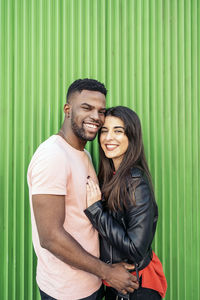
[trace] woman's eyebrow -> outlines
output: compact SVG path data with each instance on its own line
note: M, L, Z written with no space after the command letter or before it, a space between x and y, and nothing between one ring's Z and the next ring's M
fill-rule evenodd
M119 129L117 128L121 129L125 130L126 129L122 126L115 126L112 128L117 129ZM102 126L101 129L109 129L105 126Z
M125 130L125 128L121 126L114 126L114 128L120 128Z

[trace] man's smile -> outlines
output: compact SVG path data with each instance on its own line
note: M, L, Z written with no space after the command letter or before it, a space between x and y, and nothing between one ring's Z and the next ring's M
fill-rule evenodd
M100 128L100 124L96 123L88 122L83 122L83 126L88 130L91 132L92 132L96 133L99 129Z

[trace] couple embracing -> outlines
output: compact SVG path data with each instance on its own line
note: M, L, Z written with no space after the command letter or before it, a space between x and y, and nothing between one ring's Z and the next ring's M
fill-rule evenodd
M118 299L160 299L165 296L167 286L161 263L151 247L155 233L158 216L158 209L155 201L151 177L144 152L140 120L135 112L126 107L120 106L106 109L106 98L107 90L103 84L93 79L79 79L71 84L67 93L67 102L64 106L65 119L59 132L49 138L39 146L33 156L28 169L28 179L31 213L33 245L37 256L37 283L40 290L41 299L56 300L101 300L104 296L107 300ZM84 148L87 142L93 140L98 133L100 163L98 180L89 154Z

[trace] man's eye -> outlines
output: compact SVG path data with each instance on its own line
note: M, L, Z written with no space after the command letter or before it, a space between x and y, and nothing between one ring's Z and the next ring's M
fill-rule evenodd
M99 111L99 114L105 115L105 111Z
M89 107L83 107L84 110L89 110Z

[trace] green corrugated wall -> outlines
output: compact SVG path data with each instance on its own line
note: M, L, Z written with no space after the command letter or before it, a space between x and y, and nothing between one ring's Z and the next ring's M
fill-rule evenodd
M105 83L108 89L107 106L122 104L128 106L136 111L141 118L146 152L153 178L159 209L159 219L154 247L162 262L168 283L168 290L165 300L200 300L200 207L199 198L200 176L200 143L199 139L200 123L200 1L195 0L56 0L0 0L0 161L0 300L34 300L39 298L35 280L35 272L36 260L32 246L28 193L26 178L27 167L31 157L38 145L50 135L57 132L63 119L63 106L68 85L75 79L87 77L95 78ZM88 145L97 168L97 143Z

